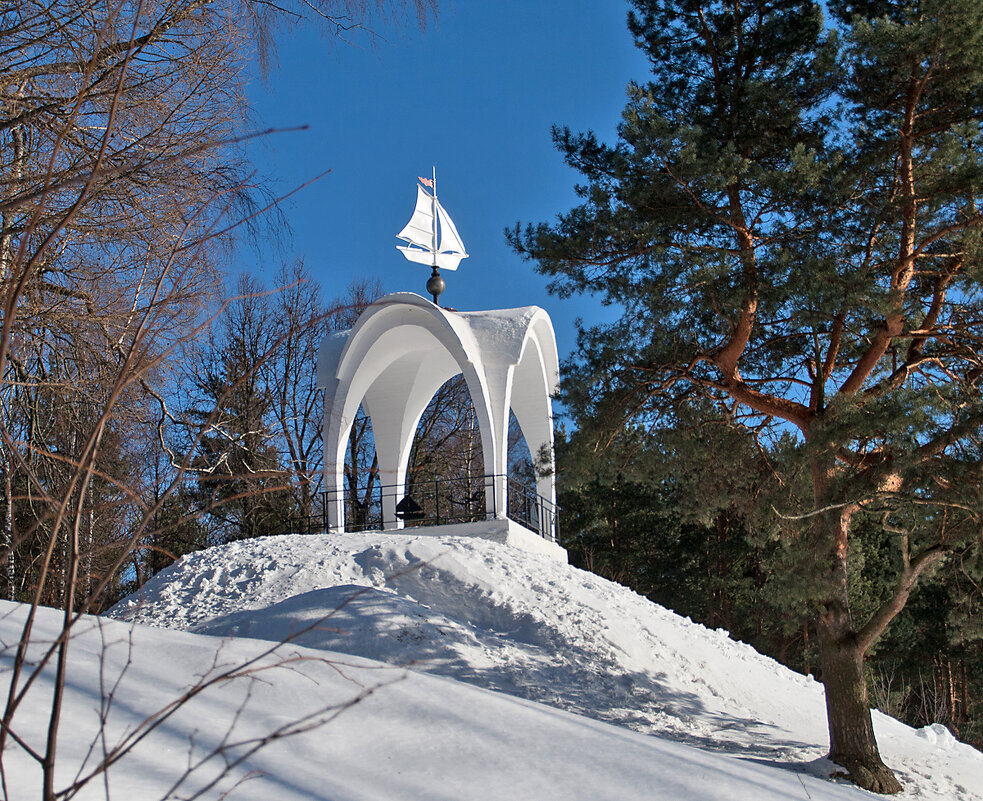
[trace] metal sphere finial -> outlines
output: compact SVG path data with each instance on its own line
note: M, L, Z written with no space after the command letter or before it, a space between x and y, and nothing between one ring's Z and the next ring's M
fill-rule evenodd
M445 290L446 286L444 279L440 276L439 271L437 266L433 266L431 276L428 280L426 286L427 291L432 295L434 304L439 305L438 296Z

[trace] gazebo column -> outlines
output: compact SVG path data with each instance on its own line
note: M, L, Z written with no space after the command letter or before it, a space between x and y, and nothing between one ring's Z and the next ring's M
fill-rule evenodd
M344 499L342 489L342 480L344 452L339 453L341 436L347 437L348 427L344 425L343 411L347 392L347 384L343 389L337 375L337 366L347 340L347 332L330 334L323 342L318 354L318 386L323 389L324 407L322 426L324 440L323 461L324 489L325 493L323 510L327 530L334 533L344 532Z
M486 510L489 515L501 519L506 519L508 508L507 467L509 413L512 376L512 368L508 365L486 365L485 378L490 429L487 439L491 440L491 447L486 446L486 436L482 437L485 474L491 476L490 487L486 485Z
M363 400L362 406L371 421L378 471L375 482L380 486L382 522L382 530L396 530L399 526L395 513L396 497L402 494L402 487L398 486L397 476L399 452L401 410L389 393L378 391L378 380Z
M332 486L326 488L327 495L325 499L327 522L327 530L331 533L344 533L344 499L342 483L335 474L330 477L335 480L331 481Z
M419 366L418 360L411 360L393 365L376 379L363 400L363 408L371 419L378 467L377 479L381 489L382 522L384 530L395 530L402 527L402 521L396 517L396 505L405 493L405 468L401 469L407 457L407 440L411 445L413 436L410 404L414 399L407 396Z
M325 435L323 468L324 472L325 508L327 530L332 533L344 533L344 527L344 450L351 424L345 425L343 411L344 402L332 404L325 403L324 429Z
M514 396L512 409L515 414L532 459L536 476L535 484L537 497L540 533L554 540L556 535L554 518L556 501L555 480L555 464L553 456L553 440L552 417L549 411L548 397L545 401L546 410L536 409L536 414L528 405L520 403ZM544 465L539 460L540 455L546 455L548 460Z
M554 540L556 534L554 517L556 499L555 480L555 468L552 411L549 394L549 382L543 364L543 358L536 344L530 340L514 373L511 406L530 452L536 472L536 493L546 504L539 502L540 528L543 534ZM540 456L546 456L546 464L540 462Z

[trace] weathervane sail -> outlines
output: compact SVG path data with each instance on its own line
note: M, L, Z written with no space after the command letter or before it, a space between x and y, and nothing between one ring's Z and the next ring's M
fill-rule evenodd
M408 260L432 267L432 274L427 283L427 289L433 297L434 303L438 303L438 297L445 287L445 281L440 277L439 268L455 271L461 260L468 257L455 225L437 199L435 169L432 179L419 178L416 206L411 219L396 236L409 244L396 246ZM433 192L432 196L423 186L428 186Z

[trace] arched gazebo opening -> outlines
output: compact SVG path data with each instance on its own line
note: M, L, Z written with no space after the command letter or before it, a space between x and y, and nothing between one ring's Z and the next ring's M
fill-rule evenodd
M409 456L405 487L406 497L412 498L422 507L425 515L416 522L432 522L439 519L445 522L473 522L484 518L487 507L484 492L484 456L475 406L462 375L458 374L441 385L429 402L417 426Z
M344 517L346 529L365 530L380 522L378 462L371 419L360 404L346 438L343 474L345 505Z
M510 408L509 418L506 469L510 484L524 492L535 493L537 488L537 467L535 458L530 449L517 418Z

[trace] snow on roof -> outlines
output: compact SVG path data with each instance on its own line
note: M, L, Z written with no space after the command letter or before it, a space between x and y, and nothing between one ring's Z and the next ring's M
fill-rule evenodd
M399 306L405 306L404 319L410 322L414 310L422 310L443 321L458 337L466 349L476 348L482 359L512 365L518 364L527 340L532 336L538 337L551 373L551 391L556 391L558 380L558 358L552 324L546 312L538 306L529 306L507 309L461 312L441 307L415 293L400 292L389 294L373 302L349 331L332 334L325 339L319 355L318 370L319 385L326 386L341 361L344 349L354 332L366 325L373 316L381 311L399 312ZM389 325L397 325L399 321L391 321Z

